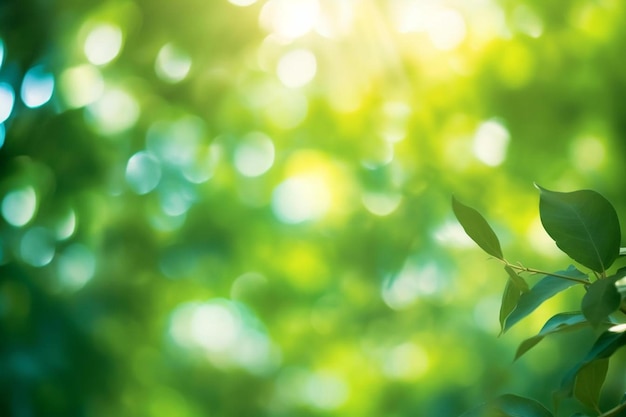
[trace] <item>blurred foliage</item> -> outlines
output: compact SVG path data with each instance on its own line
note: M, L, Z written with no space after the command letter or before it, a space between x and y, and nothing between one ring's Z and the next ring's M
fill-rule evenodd
M364 416L455 415L506 390L547 402L560 374L592 339L562 336L512 364L516 344L556 311L563 311L577 298L564 295L520 324L520 330L496 340L499 295L506 281L497 262L487 263L462 232L449 209L452 193L502 223L494 224L507 252L546 268L561 266L564 260L539 225L533 181L558 190L592 188L604 194L622 214L626 118L622 103L626 88L624 3L614 0L556 3L532 1L358 0L136 0L80 1L8 0L0 3L0 410L2 416ZM611 376L615 397L623 391L623 374Z

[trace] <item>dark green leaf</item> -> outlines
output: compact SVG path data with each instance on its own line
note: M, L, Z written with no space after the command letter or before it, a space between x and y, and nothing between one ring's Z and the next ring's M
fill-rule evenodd
M553 414L542 405L534 400L510 394L506 394L499 397L492 402L481 406L464 414L460 417L553 417Z
M590 190L584 190L567 193L553 192L537 186L540 191L540 214L542 223L546 231L556 243L558 247L575 260L597 272L606 271L619 255L621 235L619 221L615 210L611 203L598 193Z
M504 326L507 318L515 308L521 295L520 291L510 278L507 281L503 294L502 299L499 315L499 319L501 328L501 333L504 332Z
M609 278L599 279L589 286L587 291L582 300L581 307L583 313L590 323L595 327L605 320L608 316L619 308L621 301L621 296L615 285L616 278L610 276Z
M473 208L466 206L459 202L456 198L452 197L452 205L455 216L470 238L481 248L490 255L503 260L503 255L499 241L495 233L481 214Z
M618 349L626 344L626 326L619 327L616 326L602 333L598 338L583 360L568 371L565 376L562 382L561 387L557 395L562 397L571 395L576 377L581 368L595 360L608 358L614 354Z
M552 334L573 331L584 327L588 325L588 323L583 315L579 313L560 313L549 319L538 334L522 342L518 348L515 358L516 360L541 341L545 337Z
M608 330L600 335L585 358L583 363L587 363L597 359L606 358L610 357L618 349L626 344L626 333L624 333L622 328L622 331L616 331Z
M598 402L602 386L605 380L608 369L609 360L605 358L590 362L581 368L577 374L574 389L574 396L583 404L593 409L598 409Z
M522 319L531 313L545 301L562 291L576 284L576 282L562 278L551 276L544 276L540 281L536 283L530 291L522 295L514 311L508 316L504 328L505 332ZM573 266L569 266L567 270L563 271L559 271L554 274L579 279L585 279L588 277Z

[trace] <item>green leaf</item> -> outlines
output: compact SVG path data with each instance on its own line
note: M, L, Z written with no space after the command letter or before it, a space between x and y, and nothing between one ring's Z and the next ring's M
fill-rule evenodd
M545 275L540 281L535 284L529 292L522 294L514 311L508 316L504 328L505 332L522 319L531 313L545 301L562 291L576 284L577 282L549 275ZM555 275L561 275L578 279L587 279L586 275L574 267L570 265L567 270L555 272Z
M581 314L577 312L572 312L570 313L559 313L548 320L538 334L522 342L518 348L515 358L516 360L541 341L545 337L552 334L567 332L577 330L588 325L586 318Z
M501 328L501 333L505 332L505 323L507 318L516 307L521 294L518 288L510 278L507 281L503 294L502 299L499 315L499 319Z
M465 413L460 417L554 417L553 414L542 405L534 400L510 394L506 394L499 397L490 403L484 404L477 408Z
M609 360L605 358L590 362L581 368L577 374L574 389L574 396L583 404L593 409L598 409L598 402L601 389L607 374Z
M619 308L621 301L621 296L615 284L617 278L613 277L599 279L589 286L587 291L582 300L581 307L582 311L585 316L594 327L598 326L601 322L605 320L608 316Z
M584 359L583 364L598 359L610 357L618 349L626 344L626 334L623 328L619 331L610 329L602 333L596 341Z
M621 235L619 222L616 211L609 201L597 192L589 190L584 190L567 193L549 191L537 185L540 192L540 216L544 228L560 249L573 259L594 271L602 272L609 268L619 255Z
M514 270L509 266L505 266L505 270L516 287L523 293L525 293L529 291L529 289L528 285L524 279Z
M559 396L570 396L573 390L576 376L582 367L596 360L608 358L614 354L617 350L626 344L626 326L614 326L600 335L591 348L583 360L568 371L561 384L561 388L557 394Z
M452 203L453 211L457 219L471 239L481 248L490 255L503 260L503 255L499 241L496 235L485 219L478 211L459 202L456 198L452 197Z

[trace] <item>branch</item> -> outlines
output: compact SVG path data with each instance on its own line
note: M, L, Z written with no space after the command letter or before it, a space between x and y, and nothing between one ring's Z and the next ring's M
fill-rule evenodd
M619 413L622 411L626 410L626 403L622 403L610 410L598 416L599 417L616 417L621 414Z
M510 267L519 271L531 273L535 274L539 274L546 275L575 282L589 286L590 282L586 280L555 273L551 273L532 268L525 267L520 265L512 264L505 260L502 260L506 266Z

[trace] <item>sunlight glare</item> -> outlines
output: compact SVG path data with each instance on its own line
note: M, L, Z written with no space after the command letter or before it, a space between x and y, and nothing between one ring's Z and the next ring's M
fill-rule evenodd
M305 86L313 80L317 71L317 63L315 55L310 51L306 49L299 49L288 52L281 57L277 66L277 74L281 82L287 87L294 88Z
M562 256L562 254L554 242L544 229L540 216L536 216L532 221L528 222L528 227L526 231L526 239L531 247L544 256L557 259Z
M0 150L3 146L5 141L6 131L5 125L2 123L0 123Z
M146 135L146 145L148 150L155 156L164 163L173 165L181 169L191 166L198 155L198 149L206 133L206 128L205 123L201 118L191 115L186 115L174 121L157 121L150 126Z
M56 238L59 240L63 240L67 239L73 235L76 229L77 221L75 211L70 209L67 213L65 217L57 224L56 230Z
M471 238L467 234L459 222L455 220L448 220L434 231L433 235L435 240L439 243L446 246L454 248L470 248L475 246L475 244Z
M100 72L97 68L89 64L74 67L64 70L60 77L60 85L65 101L69 107L76 108L82 107L91 104L101 97L104 91L104 81Z
M267 172L274 165L275 151L272 140L268 136L261 132L250 132L242 138L241 142L237 147L234 154L234 164L237 170L243 175L247 177L257 177Z
M92 64L100 66L110 62L117 57L120 52L122 45L123 37L121 29L117 26L109 23L105 23L97 26L91 30L85 41L84 50L85 55Z
M428 17L432 15L434 7L434 5L427 2L408 0L392 0L387 4L390 6L391 17L397 30L401 33L422 32L428 30Z
M242 7L249 6L255 3L258 0L228 0L231 4Z
M140 195L146 194L153 190L159 184L161 177L161 166L158 160L152 156L149 152L144 151L140 151L131 156L128 161L125 174L127 182L133 191Z
M27 263L35 267L43 267L51 262L55 253L54 239L50 231L42 227L34 227L26 232L21 239L20 248L20 254L22 259Z
M194 312L191 321L191 336L194 341L208 350L215 352L226 351L233 348L240 334L242 325L240 318L230 306L216 303L200 305Z
M190 189L185 189L184 187L173 185L159 188L160 194L159 194L161 206L163 210L163 212L169 216L180 216L186 213L192 205L195 200L195 196Z
M32 187L29 186L24 188L12 191L6 194L2 202L1 212L3 216L8 223L14 226L19 227L26 225L34 216L37 208L37 195Z
M397 193L369 192L364 192L362 196L362 203L369 212L377 216L386 216L394 212L399 207L403 197Z
M188 164L182 167L182 173L185 179L190 182L196 184L203 183L211 179L222 156L222 146L214 143L209 146L205 146L200 148L195 152L194 159Z
M534 38L537 38L541 36L543 32L543 23L538 15L527 6L521 3L520 5L516 6L513 12L513 20L516 27L522 32Z
M480 161L489 166L497 166L503 163L505 159L510 138L509 132L503 124L495 120L489 120L480 124L477 130L474 138L473 149L474 154Z
M270 122L277 127L283 129L291 129L296 127L305 120L308 113L308 101L305 95L298 90L284 88L280 90L273 91L267 101L267 105L263 109L268 120Z
M88 105L87 109L92 121L99 132L106 135L111 135L120 133L129 129L134 126L139 117L140 109L136 99L123 89L115 88L106 90L102 96L96 101Z
M170 83L176 83L181 81L186 78L191 68L192 62L191 57L186 53L172 44L173 43L168 43L161 48L157 56L155 63L155 73L164 81Z
M303 36L310 32L315 26L318 20L320 9L319 0L268 0L262 8L259 19L262 27L282 38L292 40Z
M201 357L220 367L227 367L238 366L253 374L262 375L275 370L280 362L280 353L274 345L256 317L248 310L237 303L228 300L216 298L205 302L186 302L175 309L170 320L169 333L176 344L183 348L194 349Z
M11 85L7 83L0 82L0 123L5 122L10 116L13 110L15 99L15 93Z
M391 308L395 310L401 310L411 306L421 297L434 295L440 291L442 287L439 277L439 270L437 266L433 261L422 265L417 264L415 260L410 259L405 262L403 269L395 276L389 276L383 284L382 296L385 303Z
M426 373L429 367L429 358L427 353L423 347L414 343L406 342L392 348L385 356L383 367L384 374L394 379L407 380L417 379Z
M439 50L444 51L453 50L463 42L466 36L466 26L464 18L458 11L451 9L443 9L435 12L431 15L427 24L427 29L428 35L434 47Z
M304 386L303 399L310 405L322 410L333 410L338 408L348 400L350 392L348 383L341 377L335 373L330 371L318 371L309 376Z
M569 152L571 160L576 167L578 169L583 172L597 172L603 168L607 158L607 152L603 143L599 138L592 136L583 136L571 142Z
M28 70L24 77L21 88L21 98L25 105L30 108L36 108L41 106L48 102L52 96L54 88L54 78L52 74L45 71L43 66L39 65Z
M315 30L318 34L326 38L338 38L349 34L352 32L355 19L355 8L353 0L334 0L332 1L325 1L320 3L320 11Z
M96 259L92 251L85 246L79 243L74 243L66 248L59 256L57 262L57 271L59 280L62 287L69 290L75 291L81 288L94 277L96 269Z
M277 218L284 223L295 224L318 219L324 216L329 209L331 204L331 196L328 184L324 180L313 174L308 175L294 176L285 180L274 189L272 200L272 208Z

